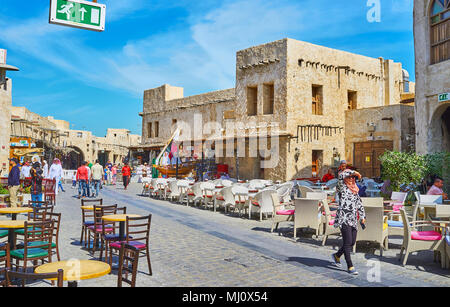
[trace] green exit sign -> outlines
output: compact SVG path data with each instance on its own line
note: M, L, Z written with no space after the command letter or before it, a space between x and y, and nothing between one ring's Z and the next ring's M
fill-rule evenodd
M79 0L50 0L50 12L49 23L72 27L102 32L105 28L106 6L103 4Z
M438 100L439 98L439 102L443 102L450 101L450 93L442 93L444 94L440 94Z

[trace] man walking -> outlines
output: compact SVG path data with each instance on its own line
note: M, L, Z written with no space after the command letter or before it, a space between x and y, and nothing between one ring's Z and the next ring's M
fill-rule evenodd
M129 184L131 176L131 168L129 167L127 162L123 163L125 164L122 169L122 173L123 179L124 188L126 191Z
M12 168L9 174L8 179L8 188L10 196L10 206L13 208L22 206L21 205L18 201L17 195L20 188L20 175L21 173L18 165L19 161L15 158L13 158L8 160L10 160L10 165Z
M96 164L92 166L91 170L93 186L94 189L96 194L95 197L98 197L99 195L99 189L100 187L103 174L103 167L99 164L99 160L96 160L95 163Z
M81 165L78 169L77 172L76 179L79 185L78 190L78 198L85 198L87 195L87 186L89 179L89 174L87 166L86 167L87 163L83 161Z

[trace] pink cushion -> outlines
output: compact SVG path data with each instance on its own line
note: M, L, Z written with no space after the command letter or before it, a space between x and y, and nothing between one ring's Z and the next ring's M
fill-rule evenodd
M331 220L329 223L330 226L334 226L335 222L335 220Z
M139 242L135 241L129 241L128 244L138 249L145 249L147 244ZM122 242L115 242L110 244L110 246L114 248L120 249L121 245ZM125 240L124 243L126 243Z
M411 237L413 240L430 241L442 240L442 235L439 233L435 231L412 231L411 233Z
M335 217L336 217L336 212L332 212L331 211L330 216ZM321 213L324 215L325 215L325 212Z
M220 201L225 201L224 197L220 196L217 196L216 199Z
M112 232L113 230L113 228L108 228L112 226L107 226L107 228L105 228L105 232ZM95 230L97 232L102 232L102 226L100 226L96 229ZM94 230L95 227L96 226L92 226L88 227L90 230Z
M279 215L290 216L295 214L295 210L279 210L281 211L277 211L276 214Z
M400 212L400 208L401 210L404 206L401 204L394 204L393 207L393 211L396 212Z

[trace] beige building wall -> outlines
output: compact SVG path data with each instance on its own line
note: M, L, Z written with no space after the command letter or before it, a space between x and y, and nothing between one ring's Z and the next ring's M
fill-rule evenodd
M350 110L345 112L345 124L346 128L345 139L345 155L349 163L354 164L354 143L373 141L393 141L393 150L398 151L409 151L414 150L415 142L414 111L414 107L398 104L386 107L376 107L357 110ZM371 127L374 127L374 132L371 132Z
M45 142L56 149L64 150L66 148L72 148L82 155L82 159L92 163L99 157L99 153L108 152L108 159L118 164L122 163L123 159L127 157L129 147L139 145L141 137L138 135L132 135L128 129L108 129L106 137L96 137L90 131L76 130L69 129L70 123L66 121L54 119L52 116L44 117L30 111L24 107L11 107L10 125L11 129L10 136L28 137Z
M5 174L8 173L9 167L9 160L8 162L10 147L10 137L11 127L10 120L11 118L10 109L12 101L12 81L10 78L7 82L6 90L4 86L0 86L0 166L1 174Z
M431 65L430 24L430 7L433 1L427 0L414 0L414 27L415 49L416 83L416 125L417 129L416 144L418 153L423 154L444 151L450 151L450 119L443 121L442 116L446 111L448 112L450 105L450 101L438 103L438 95L444 93L450 93L450 60L445 61Z
M239 173L243 179L264 178L276 180L285 180L312 176L313 151L319 154L319 171L317 175L321 175L339 159L352 158L347 156L345 137L347 128L345 114L348 109L349 90L357 97L357 109L380 107L389 107L400 103L404 94L405 72L400 64L389 60L371 58L290 39L285 39L239 51L236 55L236 88L183 98L183 89L167 85L144 92L143 130L142 135L144 144L163 145L171 136L173 120L188 122L192 130L195 124L204 124L209 121L216 121L225 129L227 124L233 124L238 127L239 135L252 136L272 134L276 129L279 156L277 164L272 168L261 169L262 157L249 157L249 138L246 139L246 158L239 158ZM313 86L321 86L322 115L314 115L312 106ZM235 174L236 159L231 158L217 160L230 166L230 176ZM155 122L159 123L160 134L155 138ZM310 132L315 131L315 136L300 135L305 133L308 125ZM199 121L194 114L203 114L203 121ZM370 112L366 112L361 115L370 118ZM267 101L272 101L272 108L268 107ZM149 123L151 123L152 133L150 138ZM414 90L414 84L410 82L410 88ZM206 133L205 138L211 137Z

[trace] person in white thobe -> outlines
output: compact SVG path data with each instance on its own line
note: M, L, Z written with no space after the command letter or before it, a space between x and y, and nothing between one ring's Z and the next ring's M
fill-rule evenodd
M50 168L48 176L49 179L55 179L56 184L55 185L55 193L57 196L58 192L58 185L63 173L63 171L60 160L59 159L55 159L53 162L53 163Z

